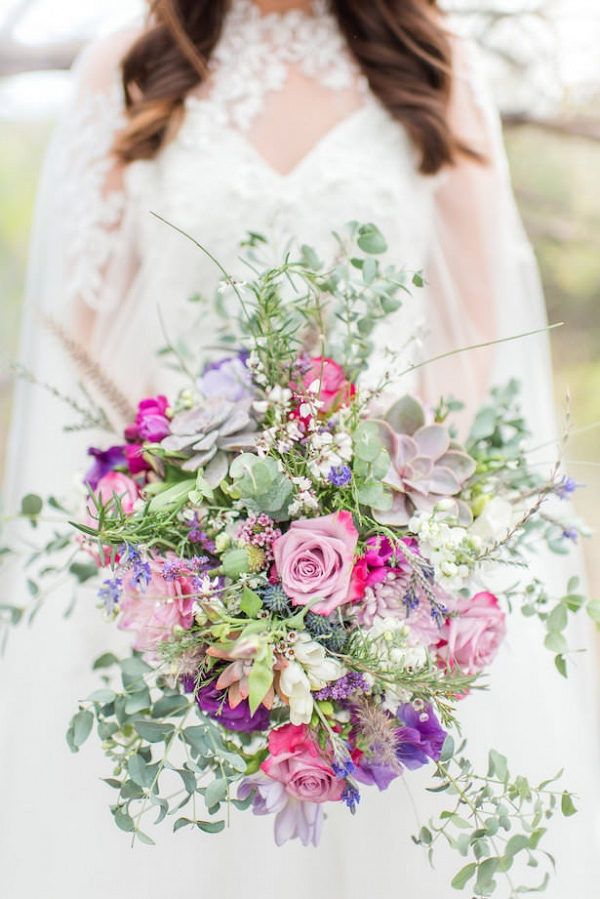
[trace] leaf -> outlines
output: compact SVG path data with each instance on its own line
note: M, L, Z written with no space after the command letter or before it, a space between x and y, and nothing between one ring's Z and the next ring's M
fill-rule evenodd
M263 603L261 597L246 586L244 586L242 600L240 605L241 611L251 618L255 618L257 614L263 607Z
M225 829L225 821L210 822L196 821L195 823L198 828L199 829L204 832L213 834L217 834L221 832Z
M488 777L497 776L501 781L506 782L508 779L509 775L507 758L492 748L489 753L488 758Z
M567 678L567 660L564 655L556 655L554 661L556 667L558 671L563 677Z
M570 817L577 813L577 810L573 802L572 795L568 791L564 791L561 797L561 810L562 814L566 817Z
M134 727L139 736L151 743L163 742L171 736L175 730L174 725L167 722L155 722L147 721L142 719L133 722Z
M385 253L388 248L386 241L379 229L373 223L369 223L359 227L358 232L357 244L362 251L371 255L375 255Z
M447 735L445 739L439 759L440 763L444 764L448 762L453 758L455 751L455 743L454 739L451 735Z
M227 780L222 777L211 782L207 787L204 796L206 805L209 809L213 808L226 798L227 796L228 787Z
M415 286L420 288L424 286L426 282L421 272L415 272L412 278L412 284Z
M488 895L492 892L494 885L494 876L498 868L498 859L494 857L485 860L478 866L477 876L475 886L475 892L479 892L484 895Z
M554 632L561 632L566 628L568 621L568 615L567 608L563 603L559 603L552 611L548 617L546 624L549 631Z
M106 689L99 689L89 696L86 701L97 703L103 705L109 704L115 700L116 694L112 690Z
M130 777L136 784L143 788L147 788L151 786L152 780L152 775L148 772L146 763L139 754L129 757L127 764Z
M86 563L81 563L73 562L69 568L69 573L76 579L79 584L83 584L98 574L98 567L94 562Z
M273 683L273 653L271 647L266 647L256 656L249 675L249 702L251 714L254 715L262 701L267 694Z
M79 748L83 745L89 736L93 728L94 716L90 711L81 709L71 720L67 736L67 741L72 751L77 752Z
M119 662L118 658L114 654L110 653L105 653L96 659L93 665L93 670L98 670L104 668L108 668L113 666Z
M186 826L194 826L196 822L184 817L180 817L173 825L173 831L174 833Z
M383 446L380 439L377 425L373 422L363 422L357 428L354 435L354 451L357 458L367 462L375 462L382 452Z
M199 725L186 728L182 731L182 735L185 741L200 755L205 755L210 747L210 744L207 738L208 730L206 726Z
M504 850L505 855L512 858L518 853L530 847L530 839L526 836L522 834L516 834L509 839Z
M187 479L184 481L176 484L169 487L153 497L149 504L148 508L150 512L163 511L172 507L182 505L186 502L191 491L195 490L196 484L196 479Z
M147 845L156 845L154 840L149 836L141 831L136 831L136 839L143 843ZM159 823L158 821L154 823Z
M600 600L593 600L588 603L587 608L587 612L589 616L592 620L598 624L600 624Z
M26 517L37 517L43 509L43 502L42 498L34 494L28 494L22 499L21 506L21 514Z
M562 598L561 602L564 603L571 612L576 612L586 604L586 597L582 595L570 592Z
M546 636L544 640L544 646L551 651L562 655L563 654L568 653L568 644L565 638L562 634L550 631Z
M122 810L117 808L114 811L115 822L120 829L131 834L135 829L135 825L133 820L130 815Z
M151 714L154 719L173 716L177 717L185 712L190 706L190 701L184 696L178 694L173 696L163 696L155 703L151 710Z
M362 268L363 279L366 284L370 284L376 279L378 272L378 264L376 260L368 256L364 261Z
M474 863L470 863L461 869L455 876L451 882L451 886L455 889L459 890L463 889L466 885L474 876L477 870L477 865Z

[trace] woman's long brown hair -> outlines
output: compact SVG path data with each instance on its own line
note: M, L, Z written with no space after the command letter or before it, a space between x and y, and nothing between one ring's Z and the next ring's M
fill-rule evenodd
M396 119L404 125L420 155L420 171L432 175L455 160L458 153L469 152L452 133L448 120L448 108L451 86L451 45L432 0L330 0L330 6L350 49L366 77L373 92ZM125 163L154 157L180 124L185 96L207 77L208 63L220 37L230 0L154 0L151 5L151 24L128 51L122 63L122 76L129 122L117 138L114 149L118 159Z

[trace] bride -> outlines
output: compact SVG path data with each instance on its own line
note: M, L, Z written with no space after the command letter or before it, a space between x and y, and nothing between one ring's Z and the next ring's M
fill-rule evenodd
M184 334L197 348L212 344L217 321L210 307L186 302L198 290L209 296L220 275L199 251L149 213L156 212L203 243L233 275L244 277L237 244L248 230L265 234L278 254L291 243L310 243L323 255L335 251L330 232L350 220L375 221L387 237L393 261L425 272L430 286L406 306L393 328L377 335L379 348L400 349L421 321L431 329L424 355L535 329L545 321L534 261L516 215L496 117L473 48L448 34L432 0L229 0L155 0L146 28L113 36L88 48L77 65L74 100L49 150L34 227L22 356L42 377L72 394L75 376L40 324L39 308L70 331L133 402L155 389L167 392L169 371L156 355L168 336ZM99 749L88 746L72 758L61 734L77 703L97 686L88 664L115 639L85 595L67 622L55 597L30 629L12 634L1 671L0 852L3 894L11 899L137 896L152 899L183 890L230 896L313 896L436 899L450 894L449 880L459 864L442 856L434 872L409 838L437 807L418 777L365 800L354 820L335 809L316 852L292 844L276 850L267 820L234 814L230 830L218 837L157 831L157 848L131 850L106 809L111 793L97 776L110 776ZM491 676L491 696L472 697L461 709L476 760L493 745L534 781L567 766L566 784L581 794L581 817L556 828L550 847L558 857L559 873L547 896L592 899L598 881L596 832L598 764L593 743L596 723L591 653L577 661L569 684L560 681L535 629L516 617L502 656ZM552 439L552 401L546 338L531 338L426 367L423 383L403 382L402 390L420 387L435 401L443 391L476 404L490 383L521 377L524 403L538 445ZM61 436L62 406L21 385L16 392L5 507L14 507L23 491L65 494L90 436ZM541 566L550 586L563 590L568 572L544 559ZM587 635L571 635L577 647Z

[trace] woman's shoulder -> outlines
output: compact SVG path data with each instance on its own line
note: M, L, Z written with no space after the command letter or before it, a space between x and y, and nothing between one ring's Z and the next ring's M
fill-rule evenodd
M120 77L121 62L134 44L144 32L143 26L132 26L93 40L83 48L75 61L73 68L79 92L102 92L111 88Z

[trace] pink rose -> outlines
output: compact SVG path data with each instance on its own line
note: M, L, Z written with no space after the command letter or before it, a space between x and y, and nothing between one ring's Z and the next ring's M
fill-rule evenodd
M334 411L347 403L356 392L355 386L345 376L342 367L331 359L322 357L308 359L311 368L303 379L303 386L308 390L317 379L320 383L318 397L323 404L322 413Z
M352 584L353 560L358 534L349 512L342 511L326 516L293 522L288 532L273 543L275 566L285 592L293 601L294 605L306 605L311 599L319 597L320 601L311 607L312 611L327 616L337 607L353 600L359 583Z
M118 512L119 505L125 515L129 515L133 510L139 495L138 485L126 475L112 470L100 479L94 492L96 498L101 505L108 505L108 510L114 514ZM87 527L98 529L98 511L90 496L87 502L87 513L84 523Z
M304 802L321 803L340 800L344 789L344 781L336 776L330 765L324 760L321 753L309 737L308 725L299 726L288 724L271 732L269 736L269 757L262 763L261 768L268 776L284 784L286 792L293 797Z
M438 646L438 657L446 664L458 667L462 673L469 675L477 674L493 661L506 632L505 613L500 609L497 598L490 592L480 592L471 599L461 599L452 607L456 615L448 618L441 630L441 640Z
M120 602L121 618L118 625L119 629L137 632L133 646L135 650L151 651L162 641L168 640L176 629L189 630L193 623L194 591L192 579L188 577L178 577L167 580L163 575L164 559L157 558L148 562L150 576L145 589L135 584L133 572L129 572L123 579L123 594ZM169 553L166 558L175 558L174 554Z

